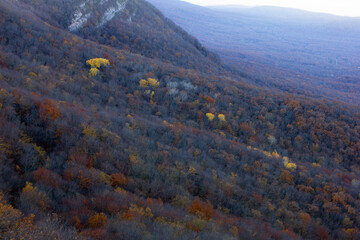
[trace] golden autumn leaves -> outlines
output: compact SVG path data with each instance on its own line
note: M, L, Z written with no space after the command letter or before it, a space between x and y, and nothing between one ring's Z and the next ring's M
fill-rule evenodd
M96 68L91 68L89 72L89 75L90 77L97 76L97 75L99 72L100 71Z
M250 150L262 153L263 154L268 157L272 157L283 161L283 164L286 169L292 170L296 170L297 166L295 163L291 162L291 161L288 157L284 156L283 157L275 150L272 152L270 152L256 148L250 146L246 147Z
M97 76L99 72L99 68L102 66L105 66L110 65L110 61L104 58L94 58L86 61L87 64L91 66L91 68L89 72L89 75L90 77Z
M216 116L212 113L206 113L206 115L209 120L209 121L213 121L215 117ZM222 122L226 122L226 119L224 114L218 114L218 119Z
M206 115L209 120L209 121L213 121L213 120L215 117L215 115L211 113L206 113Z
M140 87L144 87L145 88L149 87L149 85L157 88L158 87L159 87L160 82L153 78L148 78L147 80L143 79L142 78L139 82Z
M139 86L142 88L150 88L148 87L158 88L160 84L160 82L154 78L148 78L147 80L143 79L142 78L139 82ZM150 90L151 89L148 89L144 91L146 95L150 95L150 102L151 104L155 104L155 101L154 103L153 98L155 94L155 92Z
M288 157L283 157L283 161L284 165L287 169L291 169L293 170L297 168L297 165L294 163L290 162Z

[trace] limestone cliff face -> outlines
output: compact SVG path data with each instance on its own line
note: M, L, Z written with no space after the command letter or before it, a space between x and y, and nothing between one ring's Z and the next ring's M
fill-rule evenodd
M71 23L67 28L71 31L76 31L86 24L90 19L95 19L96 26L101 26L103 25L112 19L118 14L124 10L128 1L129 0L86 0L78 6L76 10L73 15Z

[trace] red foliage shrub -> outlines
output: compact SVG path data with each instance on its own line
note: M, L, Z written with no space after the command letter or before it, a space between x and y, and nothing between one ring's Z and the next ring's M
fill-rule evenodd
M117 174L112 174L111 176L112 182L112 186L115 187L119 186L123 186L127 185L129 181L127 177L124 174L120 173L115 173Z
M34 172L34 179L50 187L54 188L58 188L59 186L59 176L55 173L47 169L41 167Z

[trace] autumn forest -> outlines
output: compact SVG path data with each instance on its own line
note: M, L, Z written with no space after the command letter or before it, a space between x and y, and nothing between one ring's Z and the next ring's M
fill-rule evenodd
M163 15L160 11L144 0L77 0L71 1L49 0L0 0L0 239L274 239L360 239L360 121L359 106L266 88L231 70L218 55L208 50L196 39Z

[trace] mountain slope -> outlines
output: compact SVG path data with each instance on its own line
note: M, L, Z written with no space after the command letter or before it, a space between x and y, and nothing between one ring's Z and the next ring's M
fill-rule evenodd
M35 10L38 5L46 7L44 9L41 7L35 11L44 20L70 30L80 36L100 43L119 48L123 48L134 53L142 54L147 57L160 59L185 68L198 68L203 71L213 71L224 72L221 66L219 57L205 49L196 39L167 19L156 9L151 5L141 0L132 1L122 0L82 0L67 2L51 8L46 8L47 4L46 0L36 1L30 1L20 0L28 4L32 4Z
M91 34L81 37L79 32L68 31L72 18L62 26L52 15L46 23L43 16L52 9L35 10L19 1L0 1L0 8L0 193L0 220L9 212L15 217L1 229L2 238L19 238L27 231L27 239L52 239L55 233L61 239L224 239L317 239L359 238L359 207L360 117L358 108L334 102L313 100L258 87L219 73L217 69L200 71L201 66L187 69L123 49L99 43ZM85 62L95 58L107 58L110 65L99 66L97 75L89 74L92 67ZM26 217L22 216L14 207L18 208Z

